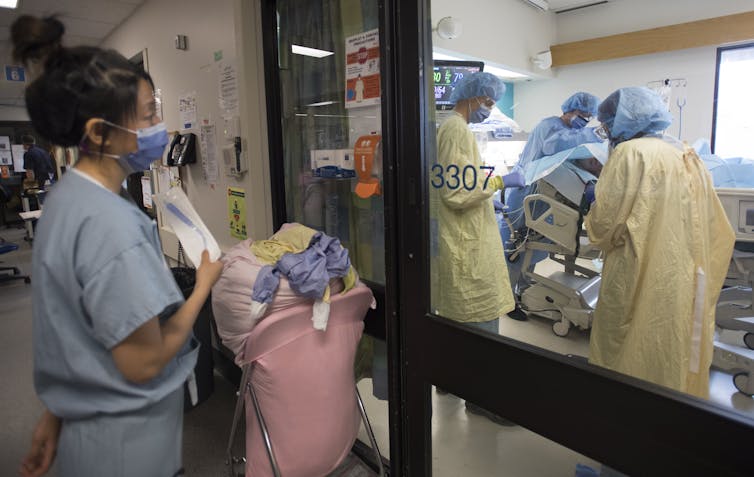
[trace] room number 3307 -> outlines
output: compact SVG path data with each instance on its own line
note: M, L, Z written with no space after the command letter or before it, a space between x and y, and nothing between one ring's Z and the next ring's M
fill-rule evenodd
M439 189L443 187L453 190L459 189L461 187L469 191L473 190L477 188L478 181L484 180L482 189L486 190L488 182L494 170L494 166L479 166L480 173L473 165L467 165L462 169L457 166L452 164L445 168L439 164L435 164L432 168L432 176L431 185L435 188Z

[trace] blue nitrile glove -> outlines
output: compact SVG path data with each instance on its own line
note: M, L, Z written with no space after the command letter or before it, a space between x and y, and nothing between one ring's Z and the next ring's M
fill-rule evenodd
M505 188L521 188L525 186L525 178L523 174L520 170L516 169L514 171L506 175L502 176L502 180Z

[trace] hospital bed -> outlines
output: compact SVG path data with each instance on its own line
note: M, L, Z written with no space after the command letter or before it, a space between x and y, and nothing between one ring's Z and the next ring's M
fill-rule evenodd
M716 339L714 344L713 361L712 366L733 373L733 382L738 391L749 396L754 395L754 382L751 378L754 373L754 312L752 308L754 301L754 189L730 189L718 188L716 190L736 235L736 243L724 288L721 293L718 302L715 321L719 337L726 333L736 338L736 344Z
M524 312L556 321L551 328L557 336L566 336L573 325L586 331L591 326L599 292L601 278L599 273L576 262L577 258L592 259L599 257L599 251L591 246L582 228L583 212L581 206L585 185L579 175L570 169L561 167L537 182L536 193L524 198L524 210L527 235L523 241L524 257L523 270L529 286L520 293L520 305ZM535 251L546 251L551 259L563 268L547 274L528 271Z

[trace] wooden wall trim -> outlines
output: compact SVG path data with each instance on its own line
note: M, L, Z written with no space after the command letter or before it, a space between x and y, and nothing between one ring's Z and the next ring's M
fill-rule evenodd
M754 11L644 30L561 44L551 46L553 67L561 66L669 51L743 41L754 39Z

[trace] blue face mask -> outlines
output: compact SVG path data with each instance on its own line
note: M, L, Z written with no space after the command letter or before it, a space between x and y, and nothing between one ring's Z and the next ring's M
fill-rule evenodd
M485 105L481 104L478 108L473 111L469 112L469 123L480 123L487 119L491 115L491 110Z
M136 130L132 130L107 121L103 121L109 125L136 134L138 147L137 151L123 154L119 156L107 155L111 157L115 157L129 174L135 172L148 170L151 164L157 160L162 158L163 153L169 141L166 126L162 122L150 127Z
M575 129L582 129L588 124L589 120L577 115L571 121L571 127Z

